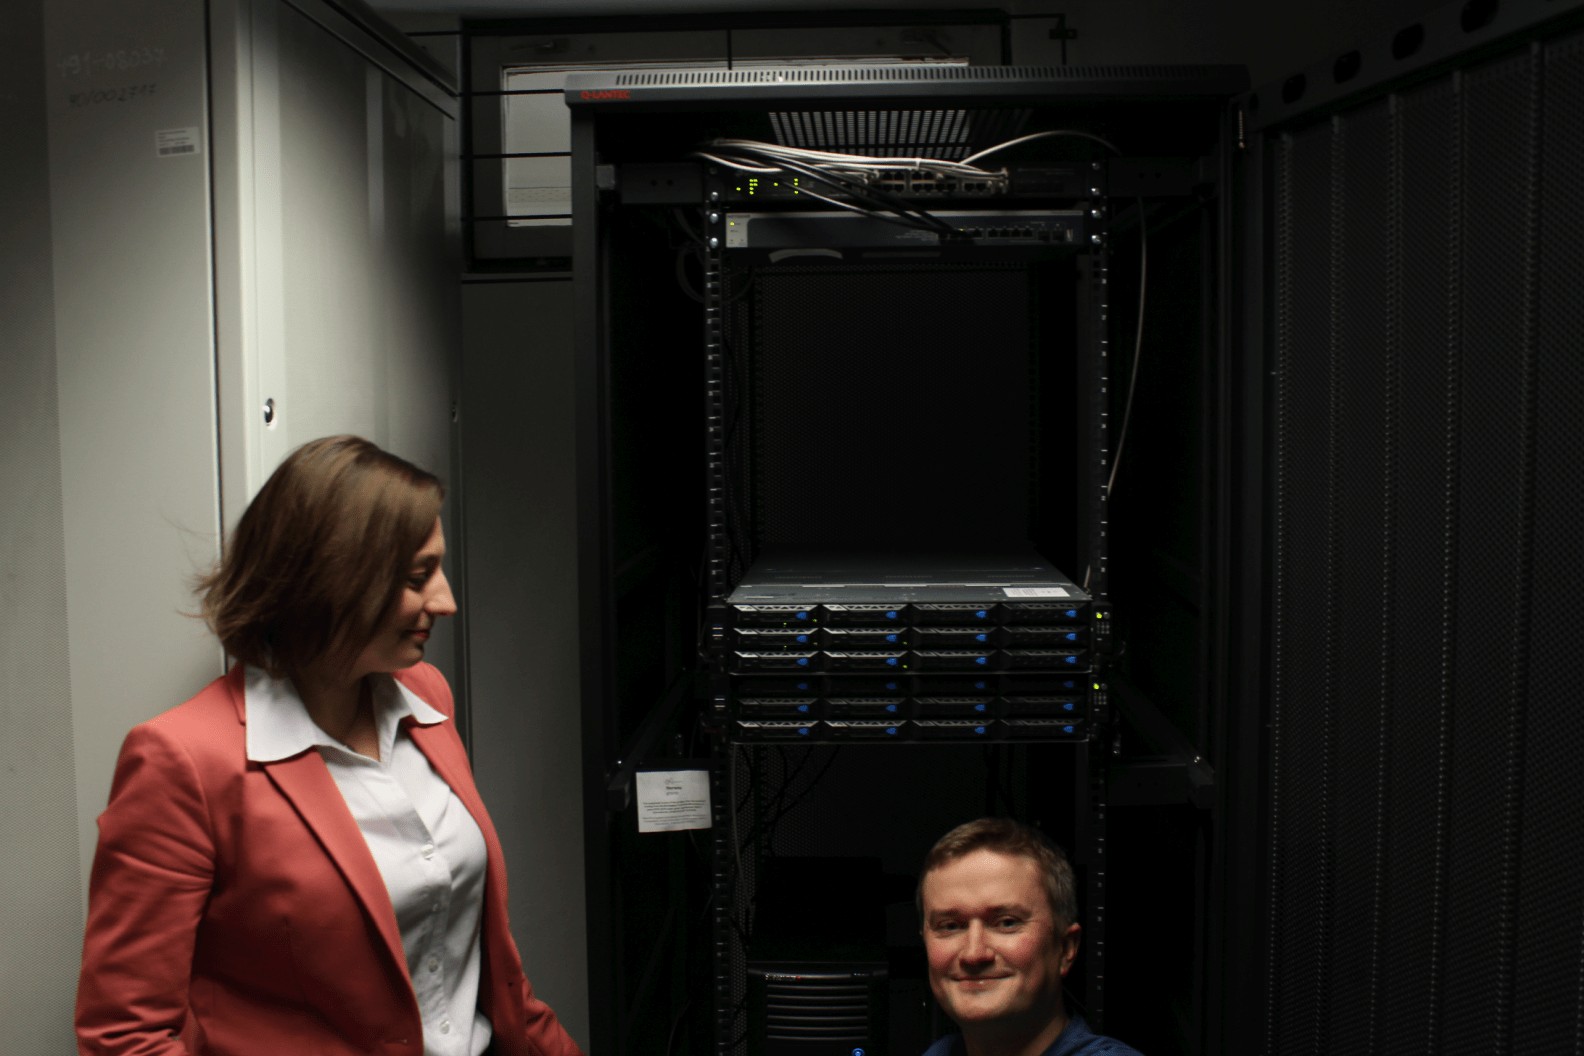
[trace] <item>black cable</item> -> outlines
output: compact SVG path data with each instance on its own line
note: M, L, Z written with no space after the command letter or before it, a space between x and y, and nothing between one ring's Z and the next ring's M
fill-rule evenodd
M850 205L854 210L874 218L947 235L956 235L955 229L926 211L912 207L903 200L858 178L822 168L814 164L796 161L741 146L716 149L720 157L731 158L734 152L746 163L750 161L808 177L860 202L868 203L868 208ZM805 188L805 193L822 200L830 200ZM831 204L844 205L838 201Z
M797 768L782 785L781 794L778 798L781 804L762 826L770 835L766 842L772 842L775 828L779 825L780 821L802 804L818 785L835 762L840 754L840 746L831 748L824 764L816 774L805 783L801 791L789 802L783 798L791 788L793 781L801 774L816 751L822 750L812 745L805 749L803 757Z
M675 274L678 286L686 296L697 303L704 304L704 294L692 285L687 275L685 266L687 259L691 256L697 257L697 250L695 246L684 244L678 247L675 262Z
M924 210L911 206L901 198L861 180L849 178L849 182L845 185L832 178L837 174L826 172L814 166L782 159L779 163L782 167L828 184L847 193L858 200L878 205L896 214L905 226L912 226L953 237L958 232L948 224ZM883 212L876 210L869 214L881 219L889 219Z
M672 1056L674 1050L678 1029L683 1021L692 1002L690 997L684 1003L674 1020L668 1038L667 1046L665 1050L666 1056Z
M690 226L686 211L680 207L671 209L671 214L674 220L691 242L698 244L704 241L702 230L696 230Z

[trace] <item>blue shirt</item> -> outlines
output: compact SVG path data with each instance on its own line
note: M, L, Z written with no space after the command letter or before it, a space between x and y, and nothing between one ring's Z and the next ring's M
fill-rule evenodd
M1127 1045L1110 1038L1093 1033L1081 1016L1074 1016L1053 1044L1044 1052L1043 1056L1142 1056L1136 1050ZM967 1051L961 1035L955 1034L940 1039L925 1052L923 1056L965 1056Z

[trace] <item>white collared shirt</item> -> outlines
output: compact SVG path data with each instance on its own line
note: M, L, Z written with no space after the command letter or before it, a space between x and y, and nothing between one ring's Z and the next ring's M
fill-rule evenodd
M380 748L379 761L353 751L317 727L290 681L274 679L261 670L248 666L245 685L247 755L249 760L267 764L317 748L338 786L384 880L394 909L423 1026L425 1056L479 1056L489 1045L492 1027L478 1009L480 969L480 926L487 851L477 823L400 725L409 714L422 726L448 720L391 676L374 676L373 707Z

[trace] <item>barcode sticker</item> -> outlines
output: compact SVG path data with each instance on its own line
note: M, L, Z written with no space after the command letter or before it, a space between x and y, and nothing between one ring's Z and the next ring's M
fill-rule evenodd
M195 127L160 130L156 131L156 146L157 156L164 157L191 155L199 153L199 129Z
M1006 596L1020 598L1047 598L1068 597L1069 593L1065 588L1054 586L1045 586L1041 587L1011 587L1003 588Z

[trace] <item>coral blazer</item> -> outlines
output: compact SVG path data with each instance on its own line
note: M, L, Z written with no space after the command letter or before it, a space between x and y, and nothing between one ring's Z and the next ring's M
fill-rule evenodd
M394 912L381 875L339 790L317 750L262 765L246 759L243 668L240 664L185 703L130 731L120 754L95 856L76 1014L79 1051L86 1056L280 1056L423 1056L421 1021ZM408 725L409 736L476 819L488 850L481 921L480 1008L494 1026L493 1056L582 1056L549 1007L534 996L509 930L505 869L498 837L479 796L453 721L427 726ZM423 663L395 677L446 716L455 714L450 689L436 668Z

